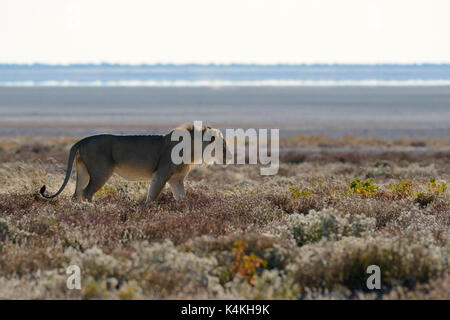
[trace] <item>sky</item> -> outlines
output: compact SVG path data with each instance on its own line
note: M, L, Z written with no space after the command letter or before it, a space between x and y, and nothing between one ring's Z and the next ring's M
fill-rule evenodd
M444 0L220 0L0 0L0 63L45 63L56 64L109 62L129 64L150 63L215 63L219 64L238 63L258 63L262 64L293 63L450 63L450 1Z

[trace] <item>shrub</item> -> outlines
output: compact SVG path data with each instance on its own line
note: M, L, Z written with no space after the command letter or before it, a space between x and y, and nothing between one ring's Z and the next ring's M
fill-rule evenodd
M418 192L415 201L417 203L423 208L425 207L435 200L436 200L437 197L442 196L445 192L447 188L447 183L443 182L438 183L436 179L433 178L429 180L428 186L428 190L424 192Z
M219 280L212 274L218 261L214 258L199 257L193 254L178 250L168 239L162 243L149 244L145 242L134 243L134 252L123 257L119 254L107 254L97 247L89 248L84 253L71 248L66 249L65 255L69 258L71 264L77 264L85 274L90 275L83 285L85 298L96 298L119 294L120 298L127 298L134 292L140 292L165 296L176 293L193 293L208 290L212 293L220 291L217 287ZM126 288L122 286L129 281L139 282L140 288L130 288L130 282ZM116 283L113 287L112 282Z
M360 179L355 179L349 184L348 193L352 194L356 194L367 197L373 196L377 194L378 186L375 184L373 184L373 178L369 178L368 180L364 181L358 180Z
M400 235L409 241L420 243L425 246L435 245L440 243L445 246L450 239L450 234L447 227L440 216L425 213L416 206L411 209L402 211L400 215L394 220L390 221L386 227L387 230L396 235Z
M310 190L306 189L301 190L294 187L291 187L289 190L292 197L296 199L309 198L312 196L312 192Z
M352 236L362 236L371 233L375 228L376 220L362 215L356 215L344 214L334 209L324 209L320 211L311 210L308 215L303 215L295 214L290 217L289 222L289 232L293 237L298 245L301 246L306 244L320 241L321 239L338 240L343 237Z
M303 289L308 288L335 289L343 286L353 290L366 290L366 281L369 275L365 272L369 265L378 265L381 270L381 280L382 290L389 290L392 286L400 285L412 289L419 283L424 283L443 274L448 267L448 249L435 246L424 247L420 244L412 244L407 241L396 238L390 238L372 237L368 239L348 237L339 241L313 244L304 246L299 250L296 262L286 268L294 271L294 276Z
M8 237L9 233L9 229L8 222L4 219L0 219L0 244L1 246L1 242L6 241Z
M431 165L425 166L421 166L417 163L411 163L406 167L401 167L395 166L393 172L394 175L410 178L424 177L435 176L437 173L434 163L429 164Z
M232 281L227 283L225 287L234 295L242 299L298 299L300 291L300 287L293 278L287 276L287 275L276 270L263 270L262 275L255 275L253 279L253 285L246 281L242 281L242 277L238 274Z
M436 199L436 195L434 194L421 192L417 194L415 201L417 203L423 208L425 207Z
M389 190L391 190L394 194L395 195L401 197L407 197L411 195L412 193L412 184L410 181L406 180L403 180L399 182L388 186Z
M428 187L430 190L432 192L439 195L443 194L446 190L447 188L447 184L444 182L437 183L439 182L434 178L431 178L429 182Z
M233 246L232 252L234 253L234 264L230 271L233 278L238 272L249 284L254 285L254 277L256 274L258 268L267 266L267 263L262 259L258 257L253 253L249 255L245 254L244 250L248 245L242 241L237 241Z

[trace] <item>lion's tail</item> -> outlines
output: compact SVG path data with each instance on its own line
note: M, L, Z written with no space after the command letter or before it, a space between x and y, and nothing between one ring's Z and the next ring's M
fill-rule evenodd
M80 142L78 142L72 146L69 157L67 170L66 175L64 181L62 185L56 194L50 196L46 195L45 194L46 188L45 184L40 190L40 192L41 196L47 199L51 199L57 197L64 189L68 182L70 178L76 153L80 144Z

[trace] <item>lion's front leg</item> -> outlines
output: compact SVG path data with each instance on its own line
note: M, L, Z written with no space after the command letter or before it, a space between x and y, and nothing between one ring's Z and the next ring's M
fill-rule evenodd
M168 184L170 184L171 190L176 201L183 199L186 195L184 187L183 181L172 181Z
M144 203L148 204L156 199L164 187L168 179L161 174L155 173L151 181L148 192L146 202Z

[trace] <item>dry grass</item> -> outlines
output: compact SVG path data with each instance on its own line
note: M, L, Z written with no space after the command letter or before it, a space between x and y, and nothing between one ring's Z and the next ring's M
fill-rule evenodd
M366 149L389 150L395 149L406 150L416 150L425 148L432 149L450 149L450 139L413 139L409 138L395 139L383 139L372 137L354 137L348 136L340 138L331 138L323 136L298 136L300 137L282 138L279 144L286 148L320 148L331 149L335 148Z
M154 298L337 299L415 299L419 298L450 299L449 247L450 192L430 186L430 179L436 178L438 183L450 182L450 153L446 149L448 141L425 141L426 147L441 148L439 152L392 152L385 145L398 145L400 142L353 139L293 139L292 145L282 142L283 146L312 148L321 143L343 147L372 146L385 150L381 153L336 152L283 153L279 175L262 178L257 166L202 167L192 170L187 182L187 199L175 203L169 190L165 190L158 201L146 208L143 204L147 183L131 183L114 176L91 203L73 203L70 198L74 188L73 178L61 197L51 201L41 199L37 192L44 182L52 192L62 184L68 151L74 139L58 138L2 137L0 141L0 298L50 298L125 299ZM382 273L382 290L375 292L366 290L366 267L372 264L380 265ZM82 290L67 290L65 269L72 264L80 265L82 275ZM359 192L348 187L355 178L364 182L371 177L378 188L373 192ZM415 143L403 140L411 148L423 148L423 144ZM417 201L422 193L428 202Z

